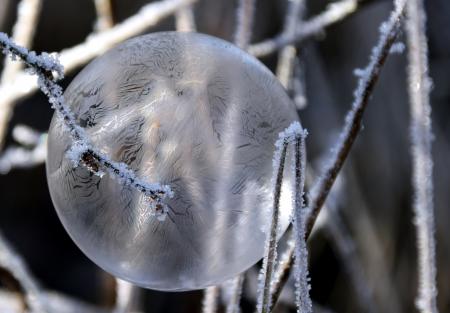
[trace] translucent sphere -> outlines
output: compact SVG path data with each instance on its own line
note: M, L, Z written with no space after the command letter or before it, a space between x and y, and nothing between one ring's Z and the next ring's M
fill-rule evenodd
M75 167L65 155L71 145L71 138L59 116L54 116L49 130L47 172L50 192L59 217L73 240L88 257L105 270L120 278L147 288L163 290L189 290L219 284L247 269L263 256L268 216L273 204L272 161L275 142L280 132L298 118L295 108L283 88L271 72L256 59L229 43L209 36L193 33L162 32L138 37L125 42L92 62L73 80L64 95L78 122L86 131L95 147L115 161L124 162L146 181L169 184L175 193L175 197L166 201L170 208L166 219L162 222L152 215L142 193L129 186L125 186L107 174L102 177L94 175L82 166ZM281 200L280 236L287 226L292 207L292 150L288 155Z

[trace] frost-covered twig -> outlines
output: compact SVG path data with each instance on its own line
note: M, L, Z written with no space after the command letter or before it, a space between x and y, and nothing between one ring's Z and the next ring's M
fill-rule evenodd
M202 313L216 313L218 305L219 287L215 286L212 286L205 289L204 292L202 307Z
M262 313L266 313L270 312L272 304L271 289L277 255L277 235L279 231L279 215L281 191L283 176L288 145L297 140L303 130L299 122L293 122L289 127L279 134L279 138L275 144L276 149L274 153L273 164L274 171L273 176L274 194L273 207L270 213L269 223L267 231L267 236L263 263L259 277L259 283L257 305L257 312Z
M0 232L0 269L9 272L17 281L20 285L20 289L24 293L27 305L31 312L46 312L45 308L47 307L45 301L42 296L39 286L29 271L22 259L13 249Z
M95 0L95 6L97 15L97 19L95 27L96 31L103 31L112 28L114 24L113 12L112 7L111 0Z
M196 26L194 14L194 9L192 4L184 7L183 7L175 12L175 17L176 29L177 31L186 32L195 32L196 30Z
M31 71L38 76L38 83L43 93L48 97L50 102L62 120L73 141L72 146L68 153L69 158L74 162L76 166L81 163L92 172L101 175L105 169L111 176L117 178L122 184L132 186L145 195L145 198L148 202L151 210L159 218L164 218L168 208L162 201L166 197L173 196L170 186L156 183L149 183L138 177L135 172L128 168L126 164L110 160L108 156L104 155L95 149L91 144L89 138L86 134L84 129L78 125L73 114L68 106L65 102L62 89L56 82L53 72L55 72L58 78L63 76L63 69L60 63L54 58L45 53L40 55L19 46L10 40L6 34L0 32L0 47L4 54L9 54L12 58L19 57Z
M409 68L408 66L409 89L411 120L411 137L412 145L411 149L413 170L412 182L414 190L414 199L413 204L415 216L414 221L417 231L418 267L418 293L416 305L421 313L434 313L438 312L436 301L437 294L436 277L435 242L434 234L435 230L433 199L433 179L432 175L433 165L431 148L432 142L431 109L429 97L431 82L428 72L428 51L426 33L426 17L423 0L409 0L407 6L407 24L406 22Z
M278 50L287 45L297 43L322 32L327 27L335 23L340 21L357 10L358 0L340 0L339 2L333 3L324 11L318 15L304 22L298 24L295 33L289 33L283 32L275 37L252 45L248 49L249 53L257 57L262 57L270 54Z
M306 215L303 206L303 193L306 174L306 156L305 141L307 134L306 130L300 130L295 142L295 164L294 168L295 176L295 190L293 227L295 239L295 262L294 267L295 271L296 291L296 303L298 312L303 313L312 313L312 302L309 295L310 285L308 279L308 254L306 244L306 238L305 225Z
M230 296L226 304L226 313L240 313L240 303L242 292L244 280L244 274L240 274L229 282L230 286Z
M271 286L272 278L275 266L277 250L277 239L276 237L278 229L279 211L279 206L285 161L288 145L288 141L283 141L281 146L277 146L277 151L275 152L274 163L274 172L276 176L274 196L274 205L269 219L270 223L267 235L265 253L259 279L259 286L257 304L257 313L266 313L270 312L271 304Z
M87 37L86 41L71 48L63 50L59 55L60 61L64 68L66 74L89 61L93 58L102 54L112 47L121 42L144 31L175 12L185 6L193 3L197 0L161 0L163 1L153 2L146 5L136 14L110 29L102 32L93 34ZM35 79L24 72L16 74L14 79L0 86L0 93L2 97L3 104L0 105L0 146L3 144L5 135L10 114L17 100L31 94L39 88Z
M288 229L289 234L288 235L287 246L285 250L280 257L274 273L273 278L271 285L271 296L272 310L275 305L281 293L283 287L287 281L289 277L295 250L295 239L292 232L292 228Z
M239 4L236 13L236 28L234 36L234 42L239 48L246 49L249 44L251 40L253 24L255 9L255 4L256 0L239 0Z
M45 52L38 56L34 51L29 51L28 49L17 44L13 41L4 33L0 33L0 46L3 54L9 56L15 62L17 57L21 59L29 68L34 73L41 76L45 78L51 78L52 81L63 77L63 68L59 62L52 56ZM53 72L57 75L54 77Z
M333 184L343 165L361 128L363 114L372 94L382 68L389 54L390 48L396 39L400 29L400 25L404 15L405 0L398 0L395 4L395 9L391 14L389 20L381 25L380 30L380 37L377 44L373 49L369 64L364 70L365 75L361 76L358 82L358 86L354 93L355 98L351 109L345 119L346 123L340 135L339 141L332 150L333 154L321 177L315 185L311 193L309 209L306 227L307 238Z

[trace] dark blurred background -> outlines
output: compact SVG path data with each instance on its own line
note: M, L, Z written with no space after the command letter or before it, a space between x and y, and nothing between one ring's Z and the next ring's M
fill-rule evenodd
M362 268L363 282L370 293L372 312L414 312L417 286L417 258L415 230L413 225L409 123L409 108L406 84L406 53L390 55L364 117L364 128L345 165L333 205L337 215L354 242L355 252ZM0 230L24 258L32 271L44 287L107 308L114 303L114 280L84 256L67 235L57 217L49 195L44 164L30 169L19 169L0 176ZM298 114L310 134L307 141L308 159L313 169L319 173L323 161L336 139L343 124L345 112L350 108L357 79L353 73L353 69L364 67L378 36L379 24L388 17L393 2L386 0L363 1L357 12L339 23L330 27L321 35L305 42L299 48L299 65L305 86L307 104ZM438 306L441 312L450 312L450 126L450 0L431 0L426 2L430 71L433 82L431 97L434 139L433 144L437 257ZM317 228L309 242L310 268L313 302L337 312L363 312L368 310L360 302L358 291L349 277L347 260L343 259L336 244L336 239L327 223L334 223L327 213L327 218ZM58 51L81 42L92 32L96 17L94 0L45 0L32 48L38 51ZM200 0L195 7L195 17L198 31L230 40L234 37L236 1L224 0ZM202 292L170 293L140 290L139 297L143 312L201 312ZM6 147L13 143L11 131L16 124L24 124L43 132L47 130L53 113L43 95L36 93L17 104L10 124ZM252 43L273 36L282 30L287 0L257 0L256 16ZM112 5L116 24L137 12L148 0L114 0ZM15 20L18 1L0 0L0 31L10 33ZM254 308L255 269L248 273L242 303L242 312L252 312ZM282 297L279 309L294 312L292 283ZM323 0L307 1L307 16L313 16L323 10L329 2ZM170 17L147 31L174 30L174 19ZM278 57L272 56L261 59L273 71ZM66 86L76 74L66 76L62 84ZM399 41L405 42L403 33Z

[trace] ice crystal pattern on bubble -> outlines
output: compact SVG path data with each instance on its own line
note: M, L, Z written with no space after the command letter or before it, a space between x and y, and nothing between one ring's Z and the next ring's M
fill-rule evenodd
M69 137L58 117L53 119L49 134L49 156L47 168L52 198L62 221L71 236L84 252L100 266L119 277L146 287L165 290L188 290L220 283L251 266L263 255L265 234L261 230L267 221L266 213L272 202L272 157L277 134L298 118L294 106L274 76L258 61L227 42L204 35L190 33L156 33L127 41L90 64L74 79L64 95L77 121L100 152L117 162L121 162L143 179L171 186L175 197L163 199L168 208L164 219L155 217L144 196L135 189L111 179L108 171L101 178L82 167L76 167L65 155L77 152L71 149ZM291 209L292 177L288 176L283 184L281 201L280 234L287 226Z

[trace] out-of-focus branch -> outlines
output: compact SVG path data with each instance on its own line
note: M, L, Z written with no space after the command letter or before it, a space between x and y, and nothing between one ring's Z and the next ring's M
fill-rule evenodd
M27 48L31 46L41 8L41 0L23 0L18 4L17 19L12 31L12 39L18 44ZM22 67L22 63L14 62L8 58L5 58L3 71L1 77L1 84L3 84L14 77L14 76Z
M111 0L95 0L95 5L97 16L97 21L95 27L96 31L104 31L113 27L114 25L114 20L112 7Z
M114 311L113 313L125 313L129 312L131 306L133 301L134 293L137 287L132 284L122 280L118 278L115 279L116 283L116 301Z
M5 151L0 154L0 174L6 174L13 169L18 168L30 168L35 166L44 163L46 158L47 152L47 134L41 134L38 141L32 148L28 148L20 146L16 146L8 147Z
M188 5L180 9L175 12L175 17L176 29L177 31L186 32L195 32L196 30L196 26L194 14L194 5Z
M428 50L426 34L426 16L423 0L409 0L407 6L407 24L406 22L409 68L408 66L409 89L411 120L411 148L413 171L412 179L414 194L413 204L415 216L414 221L417 231L418 269L418 293L416 305L421 313L438 313L436 301L437 294L436 279L435 240L434 236L435 228L433 201L433 166L431 146L432 142L431 108L429 97L431 82L428 72Z
M7 273L11 274L20 286L20 289L24 294L26 301L26 306L33 312L47 312L47 306L37 282L36 282L22 259L14 250L0 232L0 270L4 271Z
M230 296L226 304L226 313L240 313L240 303L242 292L245 274L240 274L235 278L228 282L230 289Z
M288 89L290 84L293 73L293 67L297 51L294 45L289 45L284 47L283 47L279 54L277 67L276 70L276 75L279 80L284 87ZM285 22L283 33L289 36L295 35L296 28L299 23L304 10L305 2L304 0L293 0L288 3L288 8L286 13Z
M290 88L291 96L295 104L297 109L300 110L304 109L307 105L307 98L305 84L305 69L299 56L293 62L293 72L290 84ZM296 54L299 55L299 53Z
M283 32L275 37L252 45L248 49L249 53L257 57L261 57L266 56L288 45L300 42L324 31L325 28L340 21L356 11L358 4L358 0L340 0L339 2L333 3L324 11L318 15L306 21L298 24L295 32Z
M325 228L329 235L330 239L336 250L337 254L340 258L344 268L354 288L355 294L357 295L356 300L358 303L362 312L373 313L377 311L373 298L372 290L368 285L366 281L362 265L355 249L355 244L341 218L336 208L332 205L329 205L324 208L329 220L325 224Z
M217 312L218 302L219 291L220 291L219 287L215 286L212 286L205 289L204 292L202 307L202 313L215 313Z
M41 133L36 130L29 127L25 125L19 124L14 127L12 132L12 136L15 141L24 146L33 147L39 144L41 141L43 137L47 136L47 134L45 133Z
M12 32L12 37L15 42L22 46L29 48L33 39L42 3L41 0L23 0L18 4L17 19ZM3 147L5 133L7 129L7 125L9 121L14 103L14 99L2 98L0 100L0 152ZM18 62L14 62L8 58L5 58L3 71L0 80L0 87L13 79L20 71L22 67L22 64ZM0 95L4 95L1 91Z
M112 28L103 32L90 35L85 42L68 49L63 50L59 55L59 59L63 66L66 74L106 51L115 45L123 41L144 31L175 12L185 6L193 3L197 0L164 0L157 2L153 2L141 8L138 13ZM36 91L38 87L36 78L21 72L16 75L14 79L0 86L0 147L3 144L10 115L16 101Z
M239 0L239 4L237 9L236 20L237 18L236 27L234 38L234 42L239 48L246 49L250 42L252 34L253 23L255 10L255 4L256 0Z
M94 34L88 37L86 41L78 45L68 49L63 50L59 55L60 60L66 72L70 71L79 66L86 63L93 58L105 52L112 47L121 42L131 37L143 32L148 28L155 25L163 19L173 14L178 10L187 5L194 3L197 0L164 0L157 2L153 2L142 7L138 13L122 22L111 29L98 34Z
M1 232L0 235L0 278L14 279L14 284L17 285L13 292L0 291L0 312L24 313L22 296L25 300L26 312L41 313L49 313L53 312L64 313L107 313L108 310L94 307L60 294L52 292L43 291L23 260L11 246Z
M67 296L55 292L43 291L40 295L47 305L48 310L44 313L110 313L110 310L105 309L93 306ZM4 291L0 291L0 312L5 313L5 312L12 313L24 313L23 307L21 305L21 299L16 293ZM34 311L40 313L45 311Z

